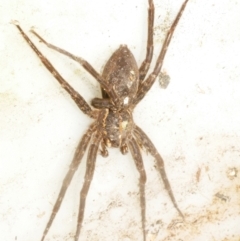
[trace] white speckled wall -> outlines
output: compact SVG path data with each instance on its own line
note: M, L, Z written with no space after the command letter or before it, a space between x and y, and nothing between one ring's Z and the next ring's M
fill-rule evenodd
M108 58L120 44L127 44L140 64L145 56L148 0L115 1L105 0L74 0L70 1L8 0L0 4L0 241L39 241L48 219L77 144L91 122L78 108L53 77L45 68L10 21L18 20L25 31L71 85L82 94L87 101L100 96L99 86L96 81L77 64L69 59L43 46L29 31L32 27L48 41L86 59L100 72ZM148 178L146 187L147 217L146 227L148 232L147 241L238 241L240 236L240 206L239 202L240 188L240 72L239 64L240 52L240 3L236 0L190 0L178 26L168 50L163 69L170 78L170 84L166 89L162 89L157 81L145 98L138 106L134 113L135 122L144 129L155 144L165 161L166 170L179 206L185 215L185 222L179 217L168 196L156 170L153 159L150 155L143 155ZM138 190L138 174L130 155L122 156L119 150L111 148L109 158L98 157L95 175L88 195L85 216L80 240L95 241L142 241L140 209ZM68 241L73 240L79 203L79 193L82 185L86 161L85 157L69 189L58 214L45 241ZM160 50L163 39L181 4L182 0L155 0L155 43L154 62Z

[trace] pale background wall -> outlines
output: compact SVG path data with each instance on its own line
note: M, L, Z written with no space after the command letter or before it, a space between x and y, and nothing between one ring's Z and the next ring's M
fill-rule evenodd
M45 47L28 31L32 26L50 42L87 59L100 72L111 54L122 43L128 44L140 65L145 55L147 23L147 0L116 1L102 0L43 1L33 0L10 0L0 4L0 146L0 241L27 241L40 240L43 231L58 193L60 186L79 140L91 122L89 118L83 115L71 99L43 66L14 26L8 23L12 20L18 20L25 31L68 81L89 101L100 94L97 82L76 63ZM148 177L146 196L147 200L147 220L148 240L155 241L169 240L238 241L240 234L240 206L239 202L240 182L240 112L240 79L239 61L240 57L240 3L236 0L190 0L178 27L168 51L163 69L171 77L169 87L163 90L157 81L149 93L136 109L134 116L136 121L148 134L164 158L167 172L179 205L186 217L185 224L178 216L166 192L154 166L153 158L148 155L143 155ZM108 158L98 157L95 175L87 200L86 212L80 240L132 241L141 240L141 222L137 182L138 175L130 155L122 156L119 151L112 149ZM46 240L72 240L75 232L79 192L82 184L85 167L85 158L73 181L55 221ZM155 59L159 51L165 34L177 13L182 1L156 0L155 4L156 8L155 28Z

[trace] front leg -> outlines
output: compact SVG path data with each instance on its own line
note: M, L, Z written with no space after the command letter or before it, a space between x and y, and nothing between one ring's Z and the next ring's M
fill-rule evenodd
M171 187L169 180L168 180L164 165L164 162L162 158L153 144L146 134L144 133L142 129L136 126L133 131L134 135L139 143L145 147L145 148L155 159L157 163L157 168L162 178L165 188L167 191L169 195L174 206L182 218L184 219L184 216L178 206Z
M55 203L50 217L44 231L42 236L41 241L44 241L45 237L47 234L61 206L64 197L73 177L79 166L81 162L83 156L87 148L92 136L96 130L98 128L97 127L96 123L93 123L85 134L82 138L77 147L75 152L74 157L69 167L69 169L64 179L59 193L57 199Z
M98 129L96 133L93 137L92 140L92 144L90 145L88 153L86 170L84 180L83 186L80 193L80 203L78 216L76 234L74 240L74 241L78 241L79 239L80 233L81 231L85 208L86 199L89 189L90 185L92 181L95 168L95 166L97 154L102 137L102 132Z
M139 179L140 198L141 215L142 221L143 240L146 241L146 232L145 228L146 214L145 192L146 175L145 171L141 154L140 149L136 140L132 137L131 136L128 142L128 146L129 148L140 176Z

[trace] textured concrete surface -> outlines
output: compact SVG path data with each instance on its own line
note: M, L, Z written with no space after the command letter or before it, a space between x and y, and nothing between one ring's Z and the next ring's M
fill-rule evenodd
M127 44L140 64L145 55L147 24L147 0L116 1L102 0L85 1L81 0L65 1L10 0L0 4L0 205L0 240L9 241L27 241L40 240L65 174L79 140L92 121L84 115L40 62L14 26L8 23L12 20L18 20L24 30L67 80L89 101L100 94L98 83L77 64L65 57L44 47L28 30L32 27L50 42L86 59L100 72L109 57L120 44ZM162 89L157 81L147 95L134 112L135 121L150 137L165 160L166 170L178 203L186 218L185 222L179 217L166 192L155 168L153 158L149 155L143 155L148 178L146 189L148 241L201 241L239 241L240 206L239 202L240 182L240 94L240 71L239 67L240 45L240 4L237 0L207 1L190 0L174 35L164 63L163 70L170 78L170 83L166 89ZM87 200L87 206L80 240L99 241L138 241L142 239L140 209L138 191L138 174L130 155L122 156L119 150L111 149L109 158L98 157L95 175ZM61 208L45 241L64 240L73 240L79 203L79 193L82 185L86 159L84 159L68 191ZM153 63L159 52L165 34L177 13L182 1L157 0L155 19L155 51Z

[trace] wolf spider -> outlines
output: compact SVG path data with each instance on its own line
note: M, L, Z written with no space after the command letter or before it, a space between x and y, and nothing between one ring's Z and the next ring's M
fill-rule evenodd
M101 149L101 155L105 157L108 156L107 147L113 147L120 148L121 154L126 154L129 149L134 160L135 164L140 176L139 181L140 193L141 219L143 234L143 240L146 241L145 220L145 191L146 175L140 150L142 148L146 149L156 160L158 170L163 180L164 185L174 206L182 217L184 217L177 204L165 171L163 159L160 155L151 141L143 131L133 121L132 113L136 105L142 100L153 84L160 72L166 52L175 29L187 4L188 0L184 1L172 25L167 34L153 71L145 80L146 75L149 69L153 54L154 0L148 0L149 4L148 15L148 35L146 52L146 56L139 69L133 55L126 45L121 45L112 55L106 64L102 76L85 60L47 42L35 32L31 31L38 39L50 48L55 50L69 57L77 62L98 81L101 87L102 94L102 98L94 98L91 103L94 109L85 101L81 95L70 86L47 59L42 54L23 31L17 22L14 23L23 37L38 56L47 69L50 71L60 84L70 95L82 112L94 120L80 141L77 147L68 171L63 181L61 189L53 209L49 220L43 233L41 241L43 241L49 230L62 203L63 198L74 175L88 146L90 146L88 151L86 171L83 185L80 195L80 203L75 241L78 241L84 216L85 203L94 172L97 154L99 149Z

